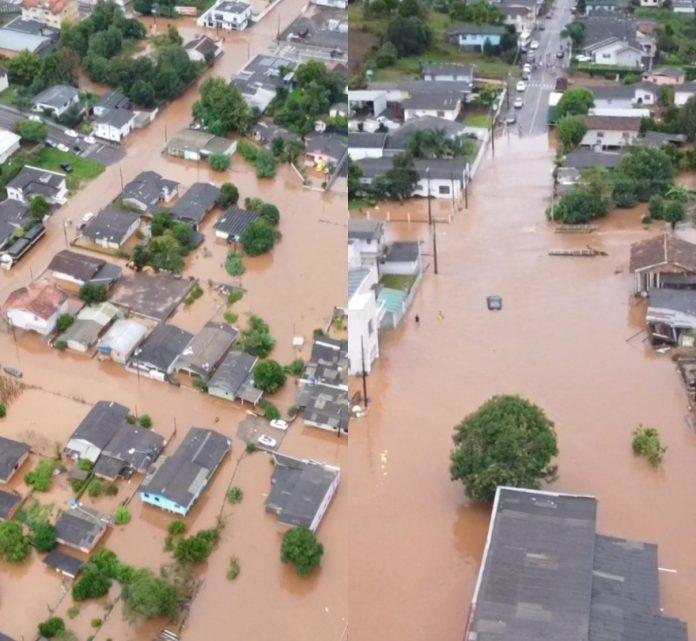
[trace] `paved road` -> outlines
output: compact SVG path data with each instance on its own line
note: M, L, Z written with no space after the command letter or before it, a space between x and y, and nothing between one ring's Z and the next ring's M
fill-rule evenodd
M58 144L63 144L73 152L83 157L92 159L105 165L111 165L121 160L125 156L125 152L117 145L99 141L92 144L85 142L83 138L75 138L65 134L66 128L51 121L47 118L42 118L48 130L48 140ZM11 129L19 122L28 119L26 114L6 105L0 105L0 127Z
M511 86L509 105L512 112L513 99L521 95L525 101L523 107L516 110L518 124L514 128L523 135L538 135L544 133L547 128L548 99L558 77L564 75L564 70L568 65L568 42L559 34L572 19L571 8L574 3L570 0L558 0L551 20L541 16L539 21L544 23L545 30L537 30L532 37L540 44L535 54L537 68L532 72L525 93L517 93L514 86ZM566 54L561 61L556 55L562 45Z

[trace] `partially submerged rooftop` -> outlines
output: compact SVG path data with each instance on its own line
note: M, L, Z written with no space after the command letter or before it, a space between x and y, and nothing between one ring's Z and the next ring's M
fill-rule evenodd
M175 310L195 284L194 280L161 273L155 274L148 274L141 272L136 272L120 280L111 297L111 302L131 313L154 320L161 321L167 319Z
M226 323L212 322L206 324L191 340L177 360L176 369L188 372L206 379L210 376L236 341L240 332Z
M109 515L72 501L67 510L62 511L55 524L56 542L83 552L89 552L94 548L112 523L112 519Z
M172 217L178 221L193 225L197 225L201 223L206 214L212 210L216 205L221 190L215 185L211 183L202 182L198 182L193 184L169 211Z
M26 458L30 450L29 445L25 443L17 441L0 436L0 482L7 482L13 475Z
M629 270L633 272L661 268L659 267L675 266L687 272L696 273L696 245L677 237L672 234L665 233L655 237L631 244Z
M65 553L58 550L54 549L44 557L43 562L48 567L69 578L76 578L83 566L83 561L71 555Z

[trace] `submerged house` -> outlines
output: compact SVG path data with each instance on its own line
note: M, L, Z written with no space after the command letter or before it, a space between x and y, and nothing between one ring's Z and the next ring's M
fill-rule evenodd
M0 483L8 483L17 471L23 464L29 456L30 450L29 446L25 443L17 441L0 436Z
M135 349L147 335L149 330L146 326L132 319L122 319L117 319L100 340L97 346L98 352L100 358L109 358L120 364L126 364Z
M577 641L581 639L588 641L687 641L687 627L684 622L663 615L660 607L657 545L603 535L596 532L597 500L593 497L500 486L496 492L486 544L463 638L469 641Z
M340 479L340 469L314 460L296 458L274 453L273 460L275 466L272 478L272 488L265 502L266 510L277 515L278 524L289 527L303 526L316 531L338 487Z
M630 272L634 274L634 294L643 295L651 288L672 287L696 287L696 245L676 237L672 234L665 233L649 239L637 242L631 245L629 266Z
M93 463L97 461L102 452L120 428L124 425L129 414L128 408L115 402L99 401L92 408L74 431L63 450L70 458L87 460Z
M160 324L150 335L134 352L128 364L128 369L137 373L141 373L156 380L164 381L173 373L177 359L189 344L193 337L191 333L169 324Z
M212 429L192 427L173 455L161 457L144 480L139 490L140 497L142 502L179 515L185 516L199 497L231 448L231 440Z
M57 543L70 547L86 554L92 551L102 538L114 521L111 516L75 502L72 500L67 510L61 512L54 526Z
M207 380L212 374L236 341L240 332L226 323L211 322L206 324L191 340L176 361L175 368L176 372L183 372L191 376Z
M68 299L67 295L43 279L42 281L35 281L27 287L22 287L10 293L3 308L3 312L13 327L27 331L34 331L44 336L48 336L55 328L58 317L68 311Z
M662 288L649 290L648 295L649 300L646 315L646 320L653 345L661 344L677 345L691 347L695 346L696 328L696 290Z
M223 359L208 383L208 394L231 401L239 400L243 402L248 402L254 405L258 404L264 393L254 385L253 376L253 370L258 360L256 356L237 351L230 351Z

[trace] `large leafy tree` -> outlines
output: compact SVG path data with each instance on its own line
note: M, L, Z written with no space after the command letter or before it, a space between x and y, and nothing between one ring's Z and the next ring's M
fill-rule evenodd
M559 120L556 127L557 136L563 147L564 151L570 151L579 145L587 131L587 124L584 116L578 115L566 115Z
M301 526L292 528L285 533L281 546L281 562L285 564L290 563L295 564L297 574L301 576L306 576L310 574L320 565L324 550L322 544L317 541L313 532L306 527Z
M396 48L400 56L418 55L424 52L431 42L432 35L427 25L417 17L413 16L404 18L406 17L399 16L389 23L384 36L384 40L392 43Z
M517 487L538 488L541 480L550 480L555 477L556 467L551 464L551 460L558 452L554 425L539 407L517 396L495 396L456 426L453 438L455 447L451 454L451 476L453 480L460 480L464 484L467 495L478 501L489 502L493 499L497 487L501 485Z
M4 63L11 83L27 86L31 85L40 72L42 63L39 56L26 50L22 50L15 56L6 60Z
M404 200L410 198L419 179L412 156L406 153L402 153L394 157L392 168L386 172L385 176L388 187L388 194L391 199L396 200Z
M269 252L273 247L278 234L266 220L259 218L248 225L241 235L240 241L243 249L250 256L257 256Z
M30 544L29 539L25 534L22 525L16 521L4 521L0 526L0 559L10 563L22 563L28 558L30 550Z
M591 91L582 87L570 89L563 94L556 107L556 115L558 119L568 115L586 115L591 107L594 105L594 97Z
M286 374L281 365L274 360L271 359L258 362L253 369L253 377L255 386L264 391L270 394L277 392L286 382Z
M616 171L633 179L636 184L636 192L638 199L642 202L648 202L653 194L663 194L669 189L673 182L674 170L670 158L663 150L644 146L632 149L624 155L620 164Z
M137 576L133 582L125 585L122 594L124 611L126 618L132 621L139 618L148 619L159 617L175 619L179 612L180 590L178 586L164 577L157 577L147 570L142 570Z
M204 81L201 86L200 99L193 104L193 116L202 123L205 128L215 135L223 136L230 132L245 132L251 121L251 112L238 90L234 87L228 86L222 78L211 78Z

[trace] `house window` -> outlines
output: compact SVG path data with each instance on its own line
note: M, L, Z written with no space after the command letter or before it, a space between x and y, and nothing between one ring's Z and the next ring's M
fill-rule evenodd
M597 138L603 138L604 136L604 132L598 131L596 135L597 135Z
M438 117L443 117L445 116L445 112L443 111L438 111L437 114Z
M449 185L443 185L439 186L439 194L444 195L449 195L450 193L450 189Z
M609 53L603 53L602 56L602 58L606 59L610 59L611 58L611 54Z
M368 335L372 335L374 331L373 323L371 319L369 320L368 321Z

